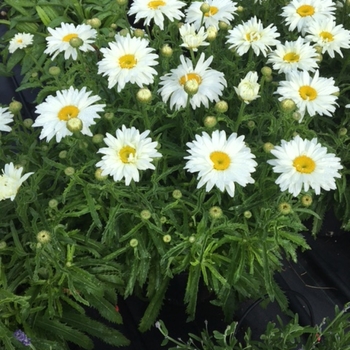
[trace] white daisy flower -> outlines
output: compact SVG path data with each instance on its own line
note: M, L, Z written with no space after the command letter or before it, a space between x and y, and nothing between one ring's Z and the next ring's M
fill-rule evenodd
M296 28L304 36L307 28L313 21L322 21L330 18L334 18L334 12L336 8L332 0L292 0L289 4L283 7L282 15L285 19L286 24L289 25L289 30L292 31Z
M61 23L61 26L57 28L52 28L48 27L48 31L52 34L46 38L47 44L47 49L43 52L53 56L52 59L53 61L60 52L64 52L64 57L67 61L71 56L73 60L76 60L78 56L78 50L85 52L90 51L94 51L94 47L90 45L94 42L97 34L97 31L87 24L75 25L71 23ZM72 46L71 39L76 39L78 43L81 42L81 45L74 45L75 47Z
M155 167L152 163L153 159L163 157L157 150L158 142L152 142L151 138L147 137L150 132L148 129L141 134L135 127L127 128L123 124L122 128L116 131L116 138L107 132L105 140L104 141L108 147L99 149L98 153L104 154L101 161L99 161L95 166L102 169L102 176L110 175L113 176L114 181L119 181L125 178L125 185L129 185L132 180L139 183L139 170L155 169Z
M345 108L350 108L350 104L346 104L348 105L345 105Z
M260 84L257 83L258 79L258 75L257 72L255 72L249 71L243 80L242 78L241 81L238 86L239 87L234 87L235 90L238 96L247 104L260 97L260 95L258 95L260 87Z
M288 73L294 70L298 70L313 71L318 67L317 61L318 55L315 48L311 46L309 42L305 42L303 38L299 37L296 41L286 41L284 45L282 44L278 44L275 50L271 52L268 56L269 57L267 63L272 63L273 69L278 70L278 73Z
M317 114L322 115L326 115L332 117L332 113L335 111L337 103L336 104L337 97L335 93L339 92L339 88L334 85L334 78L327 78L319 77L319 72L317 69L313 77L306 71L298 72L300 71L292 71L288 76L288 80L280 82L276 93L282 96L278 99L281 101L285 99L290 99L294 101L301 115L300 123L307 111L311 117Z
M187 143L189 155L184 158L188 160L185 167L190 173L198 172L198 177L199 181L197 187L199 188L206 184L206 192L208 192L215 186L219 188L223 193L225 189L232 198L235 193L235 182L244 187L249 183L254 183L254 179L250 176L255 170L257 163L252 159L256 157L245 144L243 135L238 137L236 133L231 134L227 140L225 131L215 130L210 137L205 131L201 135L196 135L194 141Z
M57 142L60 142L62 138L73 134L67 127L68 122L75 118L79 119L82 123L81 133L85 135L92 136L92 134L89 127L95 123L94 119L99 118L98 112L103 112L104 104L93 104L101 98L96 95L90 96L92 92L87 92L85 86L80 90L71 87L67 90L57 91L57 96L48 96L45 101L37 106L35 112L39 114L32 126L35 127L42 127L43 129L40 135L40 140L45 138L48 143L55 135Z
M203 25L207 28L211 26L215 27L218 31L219 27L219 21L229 24L233 20L235 12L237 8L237 3L230 0L206 0L205 2L197 1L192 2L189 7L186 11L186 17L185 22L188 23L193 23L193 24L197 30ZM204 4L209 4L209 11L204 14L201 10L201 6Z
M205 31L204 27L201 27L197 33L195 28L194 25L191 25L187 23L178 28L183 42L180 46L184 47L195 52L198 51L198 47L201 46L207 46L210 44L209 43L205 41L208 35Z
M17 193L20 186L29 176L33 174L33 172L28 173L22 176L21 176L23 169L22 167L16 168L12 162L4 165L3 173L0 177L0 201L6 199L10 199L13 201Z
M266 162L273 166L273 172L281 174L276 181L282 191L286 190L294 196L297 196L302 190L307 191L311 188L314 190L316 195L320 194L321 188L327 191L336 189L335 178L340 178L341 176L338 171L343 168L338 157L331 153L327 153L327 149L317 142L316 138L309 140L300 138L300 136L296 136L294 139L288 142L284 140L281 141L281 146L277 146L270 152L277 158Z
M6 108L0 107L0 131L4 131L9 132L13 129L11 127L6 124L8 124L13 122L14 116L8 109L6 106Z
M167 103L170 97L170 106L171 110L175 106L176 110L186 107L187 99L190 98L190 104L194 110L202 104L207 108L209 107L209 101L213 101L217 102L222 94L223 90L227 85L224 74L209 67L214 57L210 56L206 61L204 53L202 53L195 67L190 59L186 58L182 55L180 57L181 64L176 68L171 70L171 72L160 78L162 87L158 91L161 95L164 102ZM198 89L196 93L190 96L189 96L185 90L185 84L189 81L196 82Z
M147 39L135 37L131 38L129 34L125 37L118 34L115 37L115 42L109 43L109 48L102 48L101 51L105 57L98 63L98 73L108 77L108 88L111 88L117 85L117 91L120 92L128 82L136 84L141 88L145 85L153 83L157 71L151 67L159 64L156 60L159 56L153 52L153 48L148 47L149 43Z
M143 0L134 0L128 12L128 16L136 15L135 22L137 22L141 19L145 19L144 24L146 26L150 25L151 20L154 20L155 24L162 30L164 29L164 16L168 18L171 22L175 19L179 20L185 15L179 10L187 4L183 1L173 0L157 0L153 1Z
M30 45L32 45L33 41L34 35L27 33L18 33L10 40L9 45L9 52L11 53L15 52L18 49L23 49Z
M231 30L228 31L229 34L227 42L229 44L233 44L229 46L230 49L234 48L239 56L242 56L249 51L251 47L257 56L261 53L266 57L266 55L271 48L271 47L276 45L280 42L275 38L280 36L280 34L276 32L277 28L271 24L268 27L264 28L262 24L260 19L258 20L255 16L249 20L238 25Z
M333 58L335 57L334 51L338 53L342 58L343 55L340 48L346 49L350 48L350 31L343 28L343 25L337 25L333 19L329 19L322 21L316 21L310 24L306 30L308 34L305 39L316 43L316 45L322 47L322 54L326 52Z

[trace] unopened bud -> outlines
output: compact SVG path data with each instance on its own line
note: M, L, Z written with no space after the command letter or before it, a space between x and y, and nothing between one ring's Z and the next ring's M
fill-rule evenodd
M93 18L89 21L88 25L89 23L91 27L95 29L96 29L100 28L101 24L101 20L98 18Z
M163 236L163 240L165 243L169 243L171 240L171 235L168 234Z
M139 89L136 95L137 100L142 103L148 103L152 101L152 92L147 88L142 88L140 89Z
M84 43L84 42L81 38L77 37L73 37L75 38L70 39L69 43L71 47L76 48L77 48L81 47Z
M252 215L251 211L248 210L244 212L244 216L246 219L250 219L252 216Z
M95 134L94 136L93 134L92 141L94 144L98 144L102 142L104 138L104 135L100 134Z
M290 213L292 209L290 204L286 202L282 202L284 203L279 204L278 209L283 215L286 215Z
M37 238L36 236L38 242L42 244L48 243L51 239L51 235L50 232L46 231L47 230L43 230L41 231L37 234Z
M151 212L148 210L142 210L140 214L141 218L145 220L147 220L151 218Z
M74 133L75 132L80 132L82 130L83 126L83 121L82 123L81 119L75 117L68 120L66 125L68 130Z
M296 106L295 102L293 100L289 99L285 99L280 102L281 109L286 112L291 112L295 110Z
M67 156L67 151L65 150L61 151L59 153L59 158L61 159L65 159Z
M95 179L99 181L103 181L107 179L108 177L108 175L102 175L103 170L101 168L97 168L99 169L96 169L95 173L94 176L95 174Z
M272 74L272 69L270 67L266 66L264 66L261 70L262 75L266 77L269 76L273 75Z
M6 248L7 247L7 243L4 241L0 241L0 250L2 250Z
M112 120L114 117L114 113L110 112L108 112L104 114L104 118L108 120Z
M187 94L191 96L195 95L198 91L199 87L197 80L193 79L191 79L187 81L186 82L184 85L184 89Z
M273 148L274 150L274 145L272 143L268 142L266 142L265 144L264 142L263 148L264 152L269 153L270 153Z
M135 29L133 34L134 34L135 37L142 38L146 35L145 34L144 30L140 29L136 28L138 29Z
M75 173L75 169L72 167L67 167L64 171L64 172L67 176L71 176Z
M23 120L23 124L26 128L30 128L32 125L33 124L33 120L29 118L27 118Z
M216 103L214 109L215 107L215 110L219 113L225 113L228 109L228 105L226 101L221 100Z
M209 26L207 29L207 40L210 42L215 40L217 36L218 30L213 26Z
M216 126L218 122L217 118L214 116L207 116L206 118L205 116L204 122L204 126L208 128L212 128Z
M244 7L242 6L238 6L237 8L237 12L243 12L244 11Z
M178 199L177 200L182 198L182 192L179 190L177 189L173 191L172 195L174 199Z
M9 104L9 108L8 108L10 112L14 114L18 114L21 111L22 107L22 103L18 101L14 100Z
M204 14L206 14L210 12L210 8L211 8L209 4L205 2L200 6L200 11Z
M303 206L306 207L312 206L311 205L313 201L311 196L309 195L305 195L301 197L301 201Z
M124 6L128 4L128 0L116 0L116 3L120 6Z
M302 117L300 113L301 112L295 111L297 112L293 112L292 116L294 120L299 121L300 121Z
M138 240L134 238L130 240L129 245L134 248L138 246Z
M51 66L53 67L50 67L48 71L50 75L54 76L58 76L60 74L61 70L60 68L56 66Z
M229 24L223 21L219 21L219 24L218 25L220 30L228 30L230 26Z
M55 199L51 199L48 204L51 209L53 209L57 208L58 204L58 201Z
M167 44L166 44L161 48L160 52L163 57L169 58L171 57L173 53L173 49Z
M223 215L222 209L218 206L214 206L209 209L209 214L212 219L217 219L222 217Z
M347 129L343 127L339 129L338 134L339 136L343 136L347 135Z
M256 125L254 121L253 120L249 120L247 123L248 128L250 129L254 129Z

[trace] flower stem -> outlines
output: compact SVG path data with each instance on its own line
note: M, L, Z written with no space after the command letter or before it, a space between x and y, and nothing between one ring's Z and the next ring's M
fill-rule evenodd
M241 104L237 119L235 123L234 130L236 132L238 132L239 127L242 121L243 115L244 115L244 111L246 106L246 103L242 101Z

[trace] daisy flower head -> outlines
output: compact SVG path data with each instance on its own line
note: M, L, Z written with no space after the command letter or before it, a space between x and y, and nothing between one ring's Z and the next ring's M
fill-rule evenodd
M87 24L75 25L71 23L61 23L61 26L53 29L53 28L48 27L48 31L52 34L46 38L47 44L47 49L43 52L53 56L51 57L53 61L60 52L64 52L64 57L67 61L71 56L73 60L76 60L78 56L78 50L85 52L90 51L94 51L92 44L96 37L97 31ZM76 44L73 44L75 40Z
M184 15L180 9L186 5L186 3L182 1L174 0L157 0L153 1L145 0L134 0L128 12L128 16L136 15L135 22L137 22L141 19L145 19L144 25L149 26L152 19L154 22L162 31L164 28L164 16L168 18L171 22L175 19L180 20Z
M336 8L332 0L292 0L289 4L283 7L283 11L281 15L285 17L285 21L288 26L289 24L289 30L292 31L297 28L297 31L304 35L305 35L306 30L310 24L315 21L323 21L330 18L334 18L334 12Z
M317 69L313 77L306 71L292 71L288 76L288 80L280 82L278 88L275 93L280 94L279 100L281 101L286 99L290 99L294 101L301 115L299 122L301 122L306 112L312 117L317 114L332 117L332 112L334 114L337 97L335 94L339 92L339 88L334 85L334 78L327 78L319 77L319 72Z
M303 139L298 135L292 140L288 142L284 140L281 141L281 146L275 146L271 153L277 158L266 161L272 166L275 173L281 174L276 181L282 191L286 190L294 196L298 196L302 190L307 191L311 188L314 190L316 195L320 194L321 188L328 191L336 188L335 182L335 178L340 178L341 176L338 171L343 168L338 157L331 153L327 153L327 149L317 142L316 138L311 140Z
M129 34L125 37L118 34L115 37L115 42L109 43L109 48L101 48L104 58L98 62L98 73L108 77L108 88L110 89L117 85L117 91L120 92L128 82L136 84L141 88L145 85L153 83L157 71L152 67L159 64L156 60L159 56L157 54L153 53L154 49L149 47L149 42L147 39L135 37L131 37Z
M206 192L209 192L215 185L223 193L225 189L232 198L235 193L235 183L244 187L250 183L254 183L254 179L250 176L255 170L257 164L254 160L255 156L245 144L243 135L238 137L236 133L231 134L227 139L225 131L215 130L210 137L205 131L201 135L196 135L194 141L187 143L189 155L184 158L188 160L185 167L190 173L198 173L198 177L199 181L197 187L199 188L206 184Z
M259 20L254 16L246 22L238 25L231 30L228 31L229 35L228 37L227 43L230 44L229 49L234 48L237 52L239 56L242 56L249 51L251 47L257 56L261 53L265 57L269 50L271 50L271 46L276 46L279 42L276 38L281 35L277 32L277 28L271 24L268 27L264 28L262 24L260 18Z
M39 115L32 126L35 127L41 127L43 128L40 135L40 140L45 138L48 143L55 135L56 139L56 142L60 142L62 138L73 134L68 128L70 123L73 121L73 123L78 122L81 126L80 132L85 135L92 136L92 134L89 127L95 123L94 119L100 118L97 112L103 112L104 104L93 104L101 99L96 95L90 96L92 92L86 91L85 86L80 90L71 87L67 90L58 91L56 96L48 96L45 101L37 106L35 112Z
M202 27L196 32L194 25L186 23L179 28L179 31L183 42L180 46L184 47L195 52L198 51L198 47L201 46L207 46L210 44L209 43L205 41L208 35L205 31L204 27Z
M14 116L9 110L8 112L8 108L0 107L0 131L4 131L9 132L12 130L11 127L6 124L8 124L13 122Z
M27 33L18 33L10 40L9 45L9 52L11 53L15 52L18 49L23 49L30 45L32 45L33 41L34 35Z
M323 21L316 21L310 24L306 30L308 34L306 35L305 39L313 42L318 46L322 48L322 54L326 52L330 55L331 59L335 57L335 52L337 52L342 58L343 56L341 49L346 49L350 48L350 31L343 28L343 25L337 25L333 19L328 19Z
M190 59L186 58L182 55L180 57L181 64L176 68L171 70L171 72L160 78L160 84L162 87L157 91L160 93L164 103L166 103L170 98L170 106L171 110L175 106L176 110L186 107L187 99L190 98L190 104L194 110L202 104L207 108L209 107L209 101L213 101L217 102L222 94L223 90L227 85L224 74L209 67L214 57L210 56L206 61L204 53L202 53L195 67ZM197 87L197 92L189 96L185 89L187 84L188 83L194 83Z
M128 128L123 125L122 128L116 131L116 138L107 132L105 140L104 141L108 147L99 149L98 153L104 154L101 161L100 161L95 165L103 170L102 171L101 175L104 176L108 175L113 176L114 181L119 181L125 178L125 185L128 186L132 180L138 183L140 179L139 170L154 169L156 167L152 163L153 159L163 157L157 150L158 142L152 141L151 137L147 137L150 132L149 129L140 134L139 130L134 127Z
M188 23L193 23L193 24L197 30L203 25L207 28L211 26L215 27L218 31L219 27L219 21L229 24L233 20L235 12L237 8L237 3L230 0L206 0L205 2L199 1L193 1L190 5L186 10L186 17L185 22ZM208 5L208 11L203 14L201 7L204 3Z
M23 169L24 168L20 167L16 168L12 162L5 165L2 171L2 175L0 175L0 201L6 199L10 199L13 201L21 185L29 176L33 174L33 172L28 173L22 176L21 177Z
M289 73L294 70L298 70L313 71L318 67L317 61L318 55L315 48L311 46L309 42L305 42L303 38L299 37L296 41L286 41L285 44L277 44L276 49L268 54L268 59L267 63L272 63L273 69L278 70L278 73Z
M239 87L234 87L235 90L238 96L247 104L260 97L258 94L259 93L260 85L257 81L258 81L258 76L257 72L255 72L249 71L243 80L242 78L241 81L238 86Z

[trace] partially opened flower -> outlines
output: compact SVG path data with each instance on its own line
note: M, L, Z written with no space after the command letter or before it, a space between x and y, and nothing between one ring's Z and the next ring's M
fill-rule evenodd
M64 57L67 61L71 56L73 60L76 60L78 56L78 50L85 52L90 51L94 51L94 47L90 44L94 43L97 31L87 24L75 25L71 23L61 23L61 26L53 29L53 28L48 27L48 31L52 34L46 38L47 42L47 49L43 52L52 55L52 59L53 61L60 52L64 52ZM75 40L76 44L73 44Z
M29 176L33 174L33 172L27 173L21 177L23 169L24 168L20 167L16 168L12 162L5 165L2 171L3 175L0 175L0 201L6 199L10 199L13 201L21 185Z
M89 127L95 123L94 119L100 118L98 113L103 111L105 104L93 104L101 99L96 95L90 96L92 92L87 92L85 86L80 90L71 87L67 90L58 91L56 96L48 96L43 103L39 104L36 108L36 111L39 115L32 126L35 127L41 127L43 128L40 135L40 139L46 138L48 143L53 137L56 137L56 141L60 142L62 138L74 134L68 129L67 125L69 121L75 118L79 119L83 123L78 123L82 126L80 132L85 135L92 136L92 134Z
M108 88L111 88L117 85L117 91L120 92L128 82L136 84L141 88L145 85L153 83L157 71L151 67L158 65L157 58L158 60L158 55L154 53L154 49L149 47L149 41L146 39L134 37L131 38L129 34L125 37L118 34L115 37L115 42L109 43L109 48L100 49L104 56L102 60L98 64L98 73L108 77Z
M154 22L162 31L164 28L164 16L168 18L170 21L174 21L174 19L180 20L184 15L180 9L186 5L186 3L182 1L174 0L157 0L153 1L143 0L134 0L128 12L128 15L136 15L135 20L137 22L141 19L145 19L144 25L149 26L152 19Z
M210 137L205 131L201 135L196 135L194 141L187 143L189 155L184 158L188 160L185 167L190 173L198 172L198 177L199 181L197 187L199 188L206 184L206 192L208 192L215 186L219 188L223 193L225 189L232 198L235 193L235 184L245 187L248 183L254 183L254 179L250 176L255 170L257 164L253 158L256 158L245 144L243 135L238 137L236 133L231 134L227 140L225 131L215 130Z
M255 15L248 21L238 25L231 30L228 31L229 34L227 43L232 45L228 46L231 50L232 48L236 50L237 54L241 56L249 51L251 47L256 55L263 54L264 58L271 49L271 46L276 46L279 42L276 38L281 35L277 32L277 28L271 24L268 27L264 28L262 24L260 19L258 20Z
M207 33L205 31L204 27L201 27L196 33L196 30L194 26L187 23L183 25L182 25L179 30L183 43L179 46L182 46L190 50L193 50L194 52L198 51L198 47L201 46L207 46L210 44L209 43L205 41L207 37Z
M339 88L334 85L334 78L327 78L319 77L319 72L317 69L313 77L306 71L298 72L300 71L292 71L288 76L288 80L281 81L277 90L276 93L280 95L279 100L281 101L286 99L290 99L294 101L301 115L300 123L307 111L311 117L317 114L332 117L332 113L335 111L337 103L336 104L337 97L335 93L339 92Z
M314 71L318 66L317 61L318 55L315 48L311 46L309 42L305 42L303 38L299 37L296 41L286 41L285 44L277 44L276 49L270 53L267 63L272 63L275 70L278 70L279 73L288 73L294 70L299 70Z
M99 149L98 153L104 154L101 161L100 161L95 165L103 170L102 171L101 176L109 175L113 177L114 181L119 181L125 178L125 185L129 185L132 179L133 180L138 183L140 179L139 170L155 169L153 162L154 158L159 158L163 156L157 151L158 142L152 141L151 137L147 137L150 132L148 129L141 134L135 127L128 128L123 125L122 128L116 131L116 138L107 132L105 140L104 141L108 147Z
M315 21L323 21L333 17L336 7L332 0L292 0L289 4L283 7L282 15L285 19L286 24L289 25L289 30L292 31L297 28L298 31L303 35L305 35L306 30L311 23Z
M217 102L222 94L223 89L228 85L224 77L224 74L209 67L214 57L210 56L206 61L204 53L202 53L195 67L190 59L181 55L180 58L181 64L176 68L171 70L171 72L160 78L162 87L157 91L161 94L163 101L166 103L170 98L170 108L175 107L176 110L186 107L187 99L190 98L190 103L193 109L198 108L202 103L205 107L209 107L209 101L213 101ZM197 87L197 92L189 96L185 89L186 82L193 82Z
M0 107L0 131L4 131L9 132L13 129L11 127L6 124L8 124L13 122L14 116L8 109L7 107Z
M12 53L16 51L18 49L23 49L32 44L33 42L34 35L29 33L18 33L10 40L9 47L9 52Z
M235 12L237 8L237 3L230 0L208 0L204 2L200 1L193 1L190 5L186 11L186 23L192 23L197 30L203 25L207 28L211 26L215 27L217 30L219 27L219 21L229 24L233 20ZM204 3L208 5L208 11L203 14L201 7Z
M269 164L273 166L273 172L281 174L275 182L280 186L281 191L286 191L296 196L303 190L307 192L310 188L314 190L316 195L320 195L321 189L328 191L336 188L335 178L340 178L339 170L343 168L340 163L340 159L332 153L327 153L327 149L317 142L316 138L311 140L303 139L298 135L294 139L288 142L284 140L281 141L281 146L276 146L271 152L277 159L268 160Z
M308 33L305 38L307 40L313 42L318 46L322 48L322 53L327 52L332 58L336 57L334 52L337 52L342 58L343 56L341 49L346 49L350 48L350 31L343 28L343 25L337 25L333 19L329 19L321 21L315 21L309 25L306 31Z
M258 76L257 72L248 72L244 79L241 79L240 83L239 83L238 87L234 87L235 90L238 96L247 104L260 97L258 94L259 92L260 84L256 81L258 81Z

